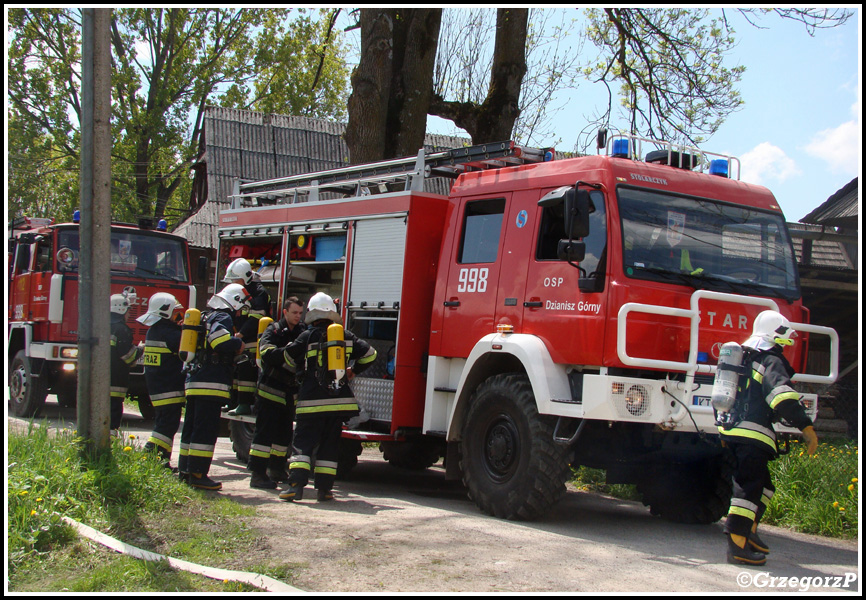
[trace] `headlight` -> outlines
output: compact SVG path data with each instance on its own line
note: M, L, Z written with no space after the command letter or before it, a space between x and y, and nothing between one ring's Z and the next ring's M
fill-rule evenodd
M625 400L625 406L629 413L633 416L639 417L646 413L649 407L650 401L650 396L649 392L645 386L636 384L631 386L626 393Z

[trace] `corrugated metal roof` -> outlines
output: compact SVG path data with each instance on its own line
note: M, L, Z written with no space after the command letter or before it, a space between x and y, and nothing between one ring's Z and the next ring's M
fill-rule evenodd
M841 188L817 208L801 219L799 222L857 229L858 222L859 176Z
M802 267L826 267L836 269L854 269L853 264L842 242L832 240L832 233L827 234L829 239L815 239L807 233L817 234L825 232L822 226L799 223L787 223L789 230L798 264ZM806 249L806 245L811 245L810 249Z
M342 138L346 124L303 117L280 115L217 107L209 107L205 110L203 139L190 206L193 213L175 228L174 232L185 237L192 246L218 248L217 228L219 207L228 203L228 197L232 192L235 178L252 181L281 177L341 167L349 165L348 148ZM468 139L441 135L428 135L425 139L425 151L436 151L460 147L470 143ZM446 195L450 189L450 181L438 177L425 181L425 190Z

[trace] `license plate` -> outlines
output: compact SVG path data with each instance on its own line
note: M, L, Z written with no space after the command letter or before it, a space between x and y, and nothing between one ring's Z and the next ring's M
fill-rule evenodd
M707 407L711 406L711 397L707 396L693 396L693 405L698 406L707 406Z

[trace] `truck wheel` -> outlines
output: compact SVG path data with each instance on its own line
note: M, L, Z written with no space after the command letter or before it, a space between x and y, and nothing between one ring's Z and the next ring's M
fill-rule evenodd
M724 452L718 456L709 458L687 465L667 465L653 470L653 476L638 484L637 489L642 495L643 504L650 507L651 513L673 522L688 524L711 524L725 516L728 512L733 491L732 475L734 468L733 456L728 452Z
M230 420L230 438L232 442L232 448L238 460L246 464L249 460L249 454L256 424L238 420Z
M65 385L60 387L54 391L59 405L65 408L75 408L77 405L77 386Z
M462 433L460 463L464 484L468 489L470 498L485 512L500 518L530 520L541 516L563 497L569 468L564 451L553 442L554 421L538 414L532 388L527 376L522 373L493 375L480 385L473 395Z
M15 416L27 418L36 416L43 405L47 395L47 389L40 377L33 376L31 359L26 356L24 349L16 353L10 366L9 386L10 390L10 412Z
M391 466L419 471L427 469L437 463L441 457L439 449L434 445L420 441L389 442L380 442L380 449L383 453L383 457Z
M338 463L336 479L341 480L345 480L349 478L351 472L358 463L358 458L363 451L363 447L360 440L345 438L340 438L339 446Z

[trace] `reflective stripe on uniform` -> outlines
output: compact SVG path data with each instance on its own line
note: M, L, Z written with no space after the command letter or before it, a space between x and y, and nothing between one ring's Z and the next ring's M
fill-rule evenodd
M314 471L317 474L325 474L336 475L338 463L333 461L329 461L317 460Z
M174 404L180 404L185 403L184 390L177 390L159 394L154 394L150 396L151 401L154 407L164 406Z
M192 444L192 442L189 446L189 456L209 457L213 457L215 445L198 444Z
M285 391L279 390L275 388L260 384L257 390L259 396L268 400L284 405L286 405Z
M769 446L776 452L776 441L775 432L772 430L752 422L743 421L735 427L726 430L721 426L718 427L719 433L724 436L728 436L752 439L763 443Z
M111 386L110 389L110 396L113 398L126 398L128 387Z
M290 462L289 469L301 469L309 471L310 469L310 457L305 455L294 455L290 458Z
M162 434L156 432L152 432L148 442L166 450L170 453L172 449L172 445L173 439L166 436Z
M271 450L270 446L266 446L257 444L252 444L250 447L249 455L258 457L263 458L267 458L271 455Z
M732 498L730 508L728 514L741 516L755 521L757 514L758 506L753 503L741 498Z
M285 457L288 452L288 447L275 444L271 446L270 453L271 456L280 457Z
M331 412L352 411L359 410L357 403L353 398L333 398L331 399L297 400L296 415Z
M788 385L782 385L772 390L765 399L773 410L781 403L787 400L792 399L799 402L799 393L794 390Z

